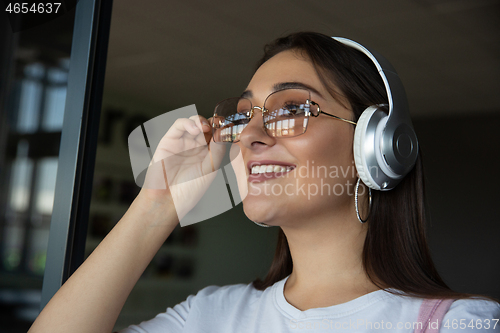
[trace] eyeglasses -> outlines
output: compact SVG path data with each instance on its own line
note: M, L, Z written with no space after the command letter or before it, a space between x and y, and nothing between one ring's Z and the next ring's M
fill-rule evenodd
M272 137L294 137L305 133L310 116L317 117L321 113L356 126L356 122L351 121L322 111L317 103L311 100L311 94L309 90L295 88L280 90L272 93L265 99L263 107L255 106L246 98L237 97L227 99L217 104L213 117L212 126L213 138L215 142L238 142L242 132L254 115L254 109L258 109L262 112L264 127L268 135Z

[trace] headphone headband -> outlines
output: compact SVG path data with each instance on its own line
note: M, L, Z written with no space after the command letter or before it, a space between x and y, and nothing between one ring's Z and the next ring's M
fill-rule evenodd
M418 141L411 121L405 89L396 71L389 61L377 52L369 49L362 45L352 40L340 37L332 37L336 41L360 51L372 61L384 83L388 99L389 110L387 115L376 106L372 106L364 111L358 122L356 129L354 149L357 169L363 182L371 188L379 190L388 190L394 188L401 180L414 166L418 153Z

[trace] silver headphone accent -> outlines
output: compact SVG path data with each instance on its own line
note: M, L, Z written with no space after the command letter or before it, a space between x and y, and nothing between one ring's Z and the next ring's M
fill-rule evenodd
M339 37L332 37L336 41L360 51L373 61L384 83L388 97L389 109L387 114L377 105L371 106L364 110L356 125L353 149L356 167L361 180L369 187L376 190L392 190L414 166L418 155L418 141L410 117L408 103L404 87L396 71L389 61L378 53L365 47L358 43L348 39Z

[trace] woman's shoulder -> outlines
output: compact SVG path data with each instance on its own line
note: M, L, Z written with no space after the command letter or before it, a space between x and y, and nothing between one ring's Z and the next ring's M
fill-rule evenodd
M226 301L240 299L243 297L247 298L250 297L258 297L262 295L262 291L258 290L253 287L252 283L247 284L239 283L241 284L236 284L220 286L212 285L206 287L198 291L195 298L200 299L208 299L212 300L217 299L223 299Z
M458 299L452 302L448 310L443 318L443 325L446 321L450 322L463 320L461 322L475 320L484 320L488 319L492 322L498 322L497 329L500 329L500 305L499 303L489 299L480 297L471 297L473 298ZM417 313L420 311L423 304L424 298L415 297L411 296L407 296L400 292L389 292L385 295L384 302L387 306L400 309L400 311L407 309L412 312Z
M443 318L441 324L441 333L455 332L459 331L464 333L469 332L496 332L500 331L500 304L490 300L480 298L459 299L452 303L448 311Z
M465 319L468 318L475 319L473 318L479 319L483 318L498 319L500 318L500 304L494 301L482 298L469 298L467 299L463 299L457 300L452 303L448 312L445 318L457 318L461 317Z
M232 311L240 309L246 300L257 299L260 292L253 287L252 284L236 284L232 285L219 286L211 285L200 290L195 294L188 296L186 300L172 307L148 321L145 321L137 325L133 325L126 329L119 332L123 333L136 332L163 332L178 331L182 331L189 322L197 327L197 322L203 322L202 318L209 322L215 318L222 318ZM189 321L190 317L198 319Z

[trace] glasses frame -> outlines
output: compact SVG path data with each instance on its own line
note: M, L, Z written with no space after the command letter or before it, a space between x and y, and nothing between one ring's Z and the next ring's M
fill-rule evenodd
M258 106L252 106L249 110L245 112L240 112L248 118L248 123L254 116L254 109L257 109L261 111L263 122L263 126L265 130L267 135L271 137L284 138L290 138L299 136L305 133L308 127L308 123L302 133L297 135L289 136L273 136L269 135L264 118L264 114L271 111L265 108L266 103L269 98L276 93L288 90L298 90L307 91L310 97L311 93L309 90L300 88L288 88L279 90L273 92L267 96L262 107ZM358 124L355 122L347 119L325 112L320 108L319 104L309 98L305 101L307 105L312 105L317 106L318 111L316 115L310 111L305 112L305 117L309 118L310 116L317 117L321 114L324 114L333 118L356 126ZM212 123L212 140L217 143L214 138L215 136L215 123ZM215 118L217 115L216 111L218 106L223 102L233 98L229 98L222 101L217 104L214 112L213 117ZM247 99L250 103L252 105L248 98L242 97L232 97L235 99ZM241 140L233 141L231 143L236 143Z

